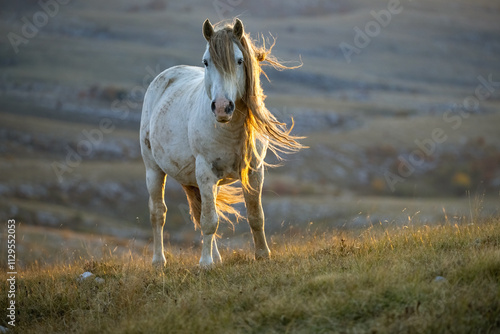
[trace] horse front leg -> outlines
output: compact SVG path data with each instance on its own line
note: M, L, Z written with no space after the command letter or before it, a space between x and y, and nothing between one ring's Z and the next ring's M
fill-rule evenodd
M251 189L243 189L244 196L247 210L247 218L252 231L255 248L255 259L265 259L270 257L270 251L267 244L264 228L264 214L261 201L262 188L264 177L264 170L262 165L260 168L251 172L249 176L249 182Z
M221 259L216 244L215 237L218 227L218 217L216 209L217 186L218 180L209 165L202 156L196 159L196 176L201 198L201 211L200 222L202 233L202 240L203 240L201 256L199 263L201 267L210 267L214 262L212 254L215 251L216 260L221 261Z
M222 259L219 252L216 239L214 236L212 246L212 255L214 263L222 263Z
M166 176L164 172L159 169L149 168L146 171L146 181L149 194L149 203L150 217L153 233L153 257L152 262L153 266L162 267L166 264L166 259L164 255L163 238L163 230L166 216L167 208L164 202L164 187Z

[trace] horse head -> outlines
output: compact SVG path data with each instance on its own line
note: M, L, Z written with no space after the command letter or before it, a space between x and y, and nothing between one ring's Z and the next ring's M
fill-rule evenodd
M239 45L241 45L240 41L244 35L244 28L242 22L238 19L236 19L234 26L225 26L219 29L215 29L208 19L203 23L203 34L208 43L202 61L205 67L205 84L206 92L211 102L211 109L217 121L223 123L227 123L232 119L235 108L236 102L242 98L245 90L245 62L244 55Z

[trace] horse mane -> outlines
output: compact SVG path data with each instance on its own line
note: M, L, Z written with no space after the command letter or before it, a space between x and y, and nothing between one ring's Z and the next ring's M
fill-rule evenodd
M278 121L276 117L266 108L264 101L266 97L263 92L260 80L261 73L269 80L262 68L263 65L269 65L278 70L293 69L302 66L288 67L279 62L271 53L276 40L266 49L264 38L261 46L257 46L248 33L244 32L241 38L237 38L233 31L233 25L219 23L209 42L209 49L213 63L220 72L230 76L235 73L233 42L239 47L244 57L243 63L246 81L246 88L242 98L242 102L247 110L245 124L245 138L242 150L243 160L243 166L241 166L241 185L247 189L251 189L248 178L250 171L264 164L265 152L258 143L267 144L269 149L281 160L280 153L293 153L305 147L297 141L303 138L289 134L293 128L293 117L291 127L287 128L286 124Z

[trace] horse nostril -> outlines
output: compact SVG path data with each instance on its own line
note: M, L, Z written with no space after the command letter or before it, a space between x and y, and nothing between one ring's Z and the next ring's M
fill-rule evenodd
M212 113L213 112L215 112L216 106L216 105L215 101L212 101L211 106Z
M229 101L229 103L225 110L226 114L231 114L234 110L235 107L233 102L231 101Z

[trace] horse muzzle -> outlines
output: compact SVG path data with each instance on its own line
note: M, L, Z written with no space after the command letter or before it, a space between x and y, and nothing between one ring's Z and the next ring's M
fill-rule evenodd
M212 101L211 105L211 109L215 116L217 121L221 123L226 123L230 121L234 112L235 108L234 102L230 100L224 98L220 98L213 101Z

